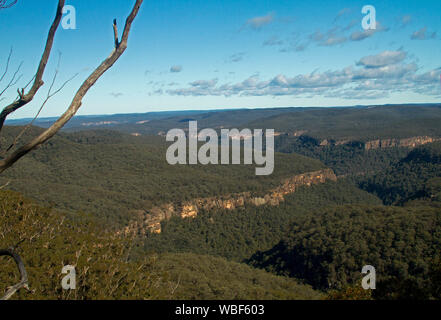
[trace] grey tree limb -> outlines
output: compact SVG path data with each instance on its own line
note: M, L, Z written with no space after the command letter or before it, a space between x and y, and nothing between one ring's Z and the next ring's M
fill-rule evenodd
M0 0L0 10L3 9L9 8L16 4L17 2L17 0L12 0L12 2L8 3L8 0Z
M20 273L21 278L20 282L8 288L8 289L4 296L0 298L0 300L7 300L11 298L16 292L23 288L27 290L29 290L28 283L28 276L26 271L25 266L21 258L16 252L14 248L9 248L11 249L0 249L0 256L7 256L12 257L15 262Z
M54 38L62 17L62 11L65 4L65 0L59 0L56 15L54 20L50 28L47 39L45 48L36 73L35 76L34 81L32 86L26 94L24 93L24 89L18 90L19 98L8 106L6 106L0 114L0 131L2 130L5 121L9 114L10 114L21 108L33 100L34 97L38 91L44 84L43 80L42 80L46 67L53 45Z
M76 93L70 105L67 109L64 114L60 116L56 122L37 137L25 145L16 150L0 162L0 174L10 167L22 157L31 151L37 148L55 135L76 113L82 105L82 99L101 76L114 65L115 62L120 58L127 48L127 44L132 24L140 9L143 0L136 0L135 4L131 12L127 18L122 36L120 41L115 41L115 47L112 51L109 57L104 60L83 83ZM39 76L38 72L34 83L40 83L37 81ZM64 0L60 0L60 3L64 2ZM113 28L116 28L115 23ZM2 120L0 116L0 121Z

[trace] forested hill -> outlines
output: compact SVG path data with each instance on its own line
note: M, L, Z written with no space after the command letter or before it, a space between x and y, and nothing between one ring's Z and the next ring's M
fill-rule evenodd
M299 107L283 108L198 111L161 112L153 112L141 114L129 114L75 117L66 125L66 130L74 131L100 129L110 129L132 134L152 135L163 134L174 128L188 128L188 121L195 120L200 128L245 128L274 129L280 133L305 135L321 140L346 140L365 141L388 138L406 138L420 136L426 136L441 137L441 104L415 104L413 105L383 105L324 108ZM42 119L36 121L35 126L46 127L52 123L55 119ZM8 125L26 125L30 120L9 120Z
M322 140L333 140L366 141L385 138L405 138L421 136L441 137L441 104L432 106L375 106L360 108L320 108L295 112L289 112L252 121L247 126L253 128L272 128L280 132L301 134Z
M400 298L409 299L427 299L435 295L439 300L439 275L431 275L433 268L439 268L437 260L441 249L441 213L436 208L424 206L406 208L361 206L345 206L325 209L298 218L292 225L282 240L270 250L257 253L250 259L249 264L280 274L305 279L316 288L328 289L336 288L340 289L361 281L361 266L374 265L376 269L378 290L374 292L375 297L382 299Z
M24 262L27 272L30 291L21 290L14 295L13 299L24 300L61 300L158 299L164 300L173 299L264 299L319 299L324 295L296 280L278 276L256 269L244 264L230 262L221 258L190 254L144 255L138 259L132 258L131 253L136 244L135 239L117 236L82 215L72 219L61 213L48 208L39 206L15 192L7 192L0 190L0 222L1 228L0 248L8 248L18 244L17 251ZM15 284L19 281L15 263L12 259L0 257L1 270L0 277L0 290L1 296L7 287ZM64 275L60 273L62 265L73 264L76 268L77 289L70 291L63 290L60 283Z
M441 141L419 147L409 152L408 155L393 163L387 168L370 177L358 179L360 187L374 194L381 198L385 204L402 204L409 200L421 198L434 199L440 196L441 188Z
M211 210L201 210L195 219L187 219L173 218L167 221L162 221L162 234L149 234L145 236L145 251L150 252L190 252L220 256L240 262L246 260L255 252L269 249L280 241L290 224L305 215L327 207L348 204L359 204L376 206L381 205L380 199L343 181L332 182L301 187L294 193L287 195L284 201L277 206L267 205L258 206L250 205L233 209L216 208Z
M16 239L8 230L20 230L27 237L40 227L47 233L35 243L23 242L23 253L30 257L30 270L34 275L53 274L50 262L60 259L66 243L76 251L85 243L93 243L84 253L108 257L93 265L100 278L106 280L109 274L100 275L100 266L109 259L133 281L138 281L132 270L146 258L154 257L154 263L144 265L146 272L167 283L156 292L144 278L139 279L149 292L132 291L127 297L169 298L169 289L179 281L182 285L174 291L180 298L261 299L322 298L321 290L331 298L354 297L355 288L360 288L361 268L367 264L376 266L378 283L372 297L382 299L440 299L441 249L441 142L423 136L440 138L440 106L383 106L339 109L296 108L255 113L247 119L245 111L181 114L126 126L112 125L109 131L105 125L96 125L97 130L63 131L38 150L26 156L0 177L0 186L19 191L56 210L38 207L15 193L0 191L1 225L6 225L4 239ZM165 159L167 145L163 136L156 133L170 126L184 127L193 119L202 119L211 126L272 127L285 132L276 137L275 172L269 176L255 176L255 165L170 166ZM114 240L114 246L130 247L129 264L120 264L122 257L105 255ZM3 148L9 146L22 127L6 127L0 142ZM135 216L154 231L145 233L125 232L135 221ZM54 286L45 277L38 292L51 292L51 297L58 297ZM17 145L41 132L41 128L31 127ZM405 144L395 143L409 137L424 137ZM53 238L49 224L55 224L60 236ZM102 283L98 284L82 297L90 297ZM139 135L131 135L141 128L147 129ZM122 297L120 291L106 295ZM68 250L69 259L76 253ZM66 225L59 223L65 217ZM47 252L56 252L55 258Z
M377 274L377 289L373 294L376 299L419 299L440 298L439 289L440 256L441 248L441 141L411 149L400 160L392 161L373 176L359 176L359 186L382 199L387 206L358 205L332 206L312 209L306 214L295 218L280 242L268 250L258 252L249 260L249 264L280 274L304 279L316 288L336 288L345 292L352 292L347 286L356 286L360 278L360 266L369 264L375 266Z
M293 154L276 154L274 174L267 176L255 176L255 165L169 165L165 158L167 145L164 138L155 136L137 137L115 131L99 130L59 134L38 150L25 157L0 177L0 183L9 183L8 188L21 192L42 202L51 203L62 209L74 211L81 210L103 218L112 224L126 224L134 210L145 210L164 203L188 201L197 198L210 197L242 192L263 193L279 186L282 180L301 173L316 171L326 167L319 161ZM7 127L3 134L2 146L8 146L12 139L20 132L21 127ZM32 128L25 135L34 136L42 129Z

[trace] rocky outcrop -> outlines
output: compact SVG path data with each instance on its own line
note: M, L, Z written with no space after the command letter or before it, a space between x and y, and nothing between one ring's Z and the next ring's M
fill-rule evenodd
M288 134L289 135L291 135L295 137L299 137L307 133L307 130L299 130Z
M414 137L401 139L380 139L369 141L365 143L365 150L379 149L395 147L404 147L413 148L422 145L440 140L440 138L434 138L427 136L422 136L418 137Z
M441 140L441 138L435 138L427 136L417 136L419 137L402 138L404 139L390 138L378 139L365 142L347 139L338 140L328 139L321 140L320 142L317 142L319 146L324 147L329 146L350 145L355 146L358 148L364 148L365 150L382 149L396 147L403 147L412 148L429 143Z
M284 196L295 192L299 187L322 183L329 181L336 181L337 178L331 169L325 169L323 170L300 174L284 180L278 187L259 197L253 196L250 192L246 192L228 195L221 197L198 198L184 203L177 204L171 203L156 207L146 211L141 214L138 211L136 217L121 233L130 234L136 233L141 235L149 232L156 233L161 233L161 222L176 216L185 219L197 217L200 210L224 209L230 210L250 204L256 206L268 205L275 206L279 205L284 200Z

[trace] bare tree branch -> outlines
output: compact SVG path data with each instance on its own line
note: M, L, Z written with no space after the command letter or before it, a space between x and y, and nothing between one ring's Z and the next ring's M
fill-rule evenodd
M127 43L132 23L138 13L143 0L137 0L131 12L126 21L122 38L117 47L112 52L108 58L104 60L84 82L76 93L70 105L63 115L50 127L37 137L27 144L18 149L5 159L0 162L0 174L12 165L22 157L54 136L76 113L82 104L82 100L89 90L104 73L113 66L125 51L127 47Z
M3 156L13 148L17 143L22 136L33 124L40 114L42 110L49 100L58 93L71 81L78 75L78 73L73 76L64 82L58 89L53 92L52 92L57 76L59 72L59 68L61 59L61 52L59 55L59 59L57 65L56 71L55 72L50 86L46 97L33 119L24 127L11 144L4 152L0 153Z
M4 73L2 75L0 78L0 83L3 80L6 75L7 74L10 62L13 51L13 50L11 47L7 60Z
M15 262L20 273L21 278L20 282L8 288L7 292L4 296L0 298L0 300L7 300L11 298L16 292L23 288L27 290L29 290L27 273L23 262L20 256L16 253L15 248L11 248L9 249L0 249L0 256L8 256L13 258Z
M17 77L18 74L23 64L23 62L22 61L13 75L10 81L9 82L1 92L0 90L0 98L10 87L15 86L16 83L21 79L22 75L21 75Z
M17 2L17 0L14 0L8 4L8 0L0 0L0 10L3 9L9 8L16 4Z
M10 181L7 182L7 183L1 186L0 185L0 190L1 190L7 187L10 183Z
M25 95L24 90L25 89L19 90L19 99L15 101L3 109L3 110L0 114L0 131L2 130L5 121L8 115L14 112L33 100L34 97L38 91L44 83L42 79L50 54L53 44L54 38L62 17L62 11L66 0L59 0L56 15L54 20L49 31L45 48L36 73L33 85ZM5 2L1 0L0 1Z

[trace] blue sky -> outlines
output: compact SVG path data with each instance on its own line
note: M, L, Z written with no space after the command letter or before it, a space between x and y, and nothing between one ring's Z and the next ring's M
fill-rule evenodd
M150 1L146 0L134 24L126 53L109 72L104 75L86 97L78 114L109 114L169 110L309 106L329 106L395 103L440 102L441 94L441 1L288 1L234 0ZM45 77L45 82L50 84L61 52L61 61L56 87L78 72L78 76L46 105L41 116L57 116L66 109L76 90L92 70L111 52L113 44L112 21L116 17L121 28L134 1L124 0L105 1L67 0L66 4L75 6L77 30L59 29ZM2 31L2 43L0 49L0 70L3 71L11 46L13 50L11 70L15 70L22 60L23 77L16 86L3 95L2 106L15 97L16 87L26 84L35 72L57 4L56 0L19 0L14 7L0 11L0 27ZM361 10L364 5L372 5L376 8L377 30L363 31ZM48 90L47 84L30 105L15 114L13 118L31 117L36 113ZM9 80L7 76L0 85L0 89Z

